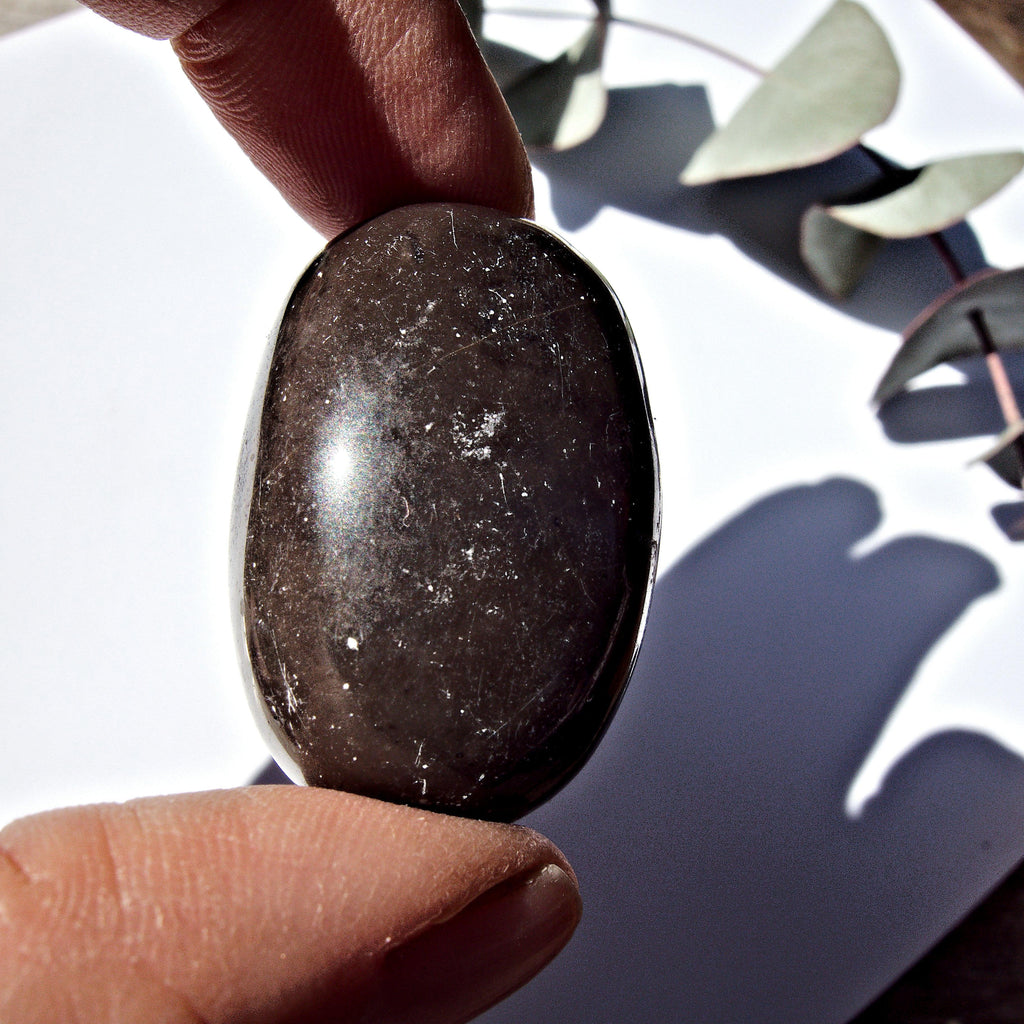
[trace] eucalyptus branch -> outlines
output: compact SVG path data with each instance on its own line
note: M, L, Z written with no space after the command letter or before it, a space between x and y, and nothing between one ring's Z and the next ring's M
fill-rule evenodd
M486 7L487 14L588 22L596 28L559 57L541 65L505 94L529 143L567 148L591 137L603 119L607 93L598 76L607 26L618 25L656 35L702 51L763 80L724 128L720 126L696 151L679 179L689 186L791 169L825 161L843 150L858 150L873 164L878 175L846 203L809 209L801 224L801 251L811 273L834 295L847 295L859 282L881 239L927 237L955 285L965 285L969 296L954 288L936 306L957 299L956 314L938 322L935 312L908 334L875 392L878 402L898 392L911 377L940 362L966 355L961 330L947 326L967 321L984 359L1007 429L997 442L996 456L1010 450L1024 468L1024 420L993 333L999 317L985 306L987 293L973 295L980 282L969 280L942 232L1024 170L1024 153L1017 150L935 160L922 168L906 169L863 143L865 133L885 120L895 106L901 71L884 31L857 0L838 0L771 72L738 54L698 36L661 24L611 13L611 0L595 0L596 12L587 13L527 7ZM827 90L815 90L825 56L843 49L849 39L849 61L837 61ZM767 125L774 126L785 143L760 154L755 148ZM539 100L560 117L556 131L532 113ZM984 456L999 475L1024 490L1024 477ZM1016 335L1004 341L1004 347L1023 347ZM1004 284L1014 272L994 272ZM849 96L849 102L836 105L835 95ZM949 338L935 340L940 329L949 331Z
M1022 416L1003 360L981 309L976 308L967 312L966 316L979 343L1000 409L1007 427L1012 427L1021 422ZM950 278L955 285L963 284L967 276L960 262L942 232L933 232L926 236L943 264ZM868 157L884 178L890 178L906 172L886 157L861 142L857 148ZM1013 446L1024 467L1024 435L1014 438ZM1024 490L1024 476L1020 483Z
M981 309L976 308L967 312L967 317L979 342L998 402L1007 427L1012 427L1021 422L1022 416L1006 368ZM966 278L963 268L943 235L937 231L928 236L931 243L944 264L954 284L962 284ZM1024 434L1014 439L1013 444L1022 466L1024 466ZM1020 483L1024 489L1024 476Z
M593 22L596 17L604 20L608 24L615 24L661 36L707 53L758 77L764 78L768 72L737 54L700 37L661 24L601 11L596 15L579 12L560 12L547 9L499 7L490 7L486 8L489 14L517 17L546 18L556 20L576 20Z

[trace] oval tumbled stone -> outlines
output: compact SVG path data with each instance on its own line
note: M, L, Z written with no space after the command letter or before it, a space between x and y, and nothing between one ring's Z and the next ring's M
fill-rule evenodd
M297 780L453 813L509 820L526 813L565 783L591 754L620 699L637 654L654 575L660 515L656 452L648 403L635 346L620 307L603 279L559 238L531 223L478 207L432 204L395 209L334 240L303 275L286 307L246 436L236 508L235 567L241 614L240 637L252 668L253 692L283 766Z

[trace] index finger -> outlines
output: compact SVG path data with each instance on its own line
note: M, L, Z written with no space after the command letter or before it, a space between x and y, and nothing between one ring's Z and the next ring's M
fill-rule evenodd
M455 0L284 0L84 0L92 9L128 28L170 40L185 71L223 125L294 208L319 231L330 237L394 206L436 200L458 201L490 206L518 216L532 214L532 186L528 159L513 121Z

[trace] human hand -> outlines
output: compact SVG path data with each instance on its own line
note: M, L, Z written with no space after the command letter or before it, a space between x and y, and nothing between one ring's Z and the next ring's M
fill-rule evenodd
M578 892L564 859L546 840L527 829L442 816L336 792L285 786L267 786L56 811L15 822L0 833L0 1015L5 1024L76 1022L318 1024L322 1022L411 1022L437 1024L468 1020L527 980L561 948L579 919Z
M53 812L14 822L0 836L0 1021L102 1021L231 1022L414 1021L425 1024L467 1020L527 980L563 946L579 918L579 895L569 867L550 843L524 828L450 818L339 793L289 787L263 787ZM328 236L401 203L446 198L482 203L525 215L531 207L529 169L521 145L453 0L378 0L372 5L351 0L188 2L92 0L98 11L139 31L171 37L186 70L222 121L296 209Z
M221 122L291 205L328 238L381 212L408 203L439 200L479 203L519 216L532 214L532 174L519 134L455 0L306 0L300 6L283 0L86 0L87 5L118 23L151 36L168 37L187 74Z

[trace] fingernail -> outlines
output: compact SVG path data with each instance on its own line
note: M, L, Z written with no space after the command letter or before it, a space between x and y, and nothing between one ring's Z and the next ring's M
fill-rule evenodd
M568 941L580 918L581 906L577 887L568 874L556 865L550 864L497 884L451 919L434 926L387 955L377 1009L368 1019L384 1022L414 1021L418 1024L452 1024L467 1021L512 992L538 973Z

